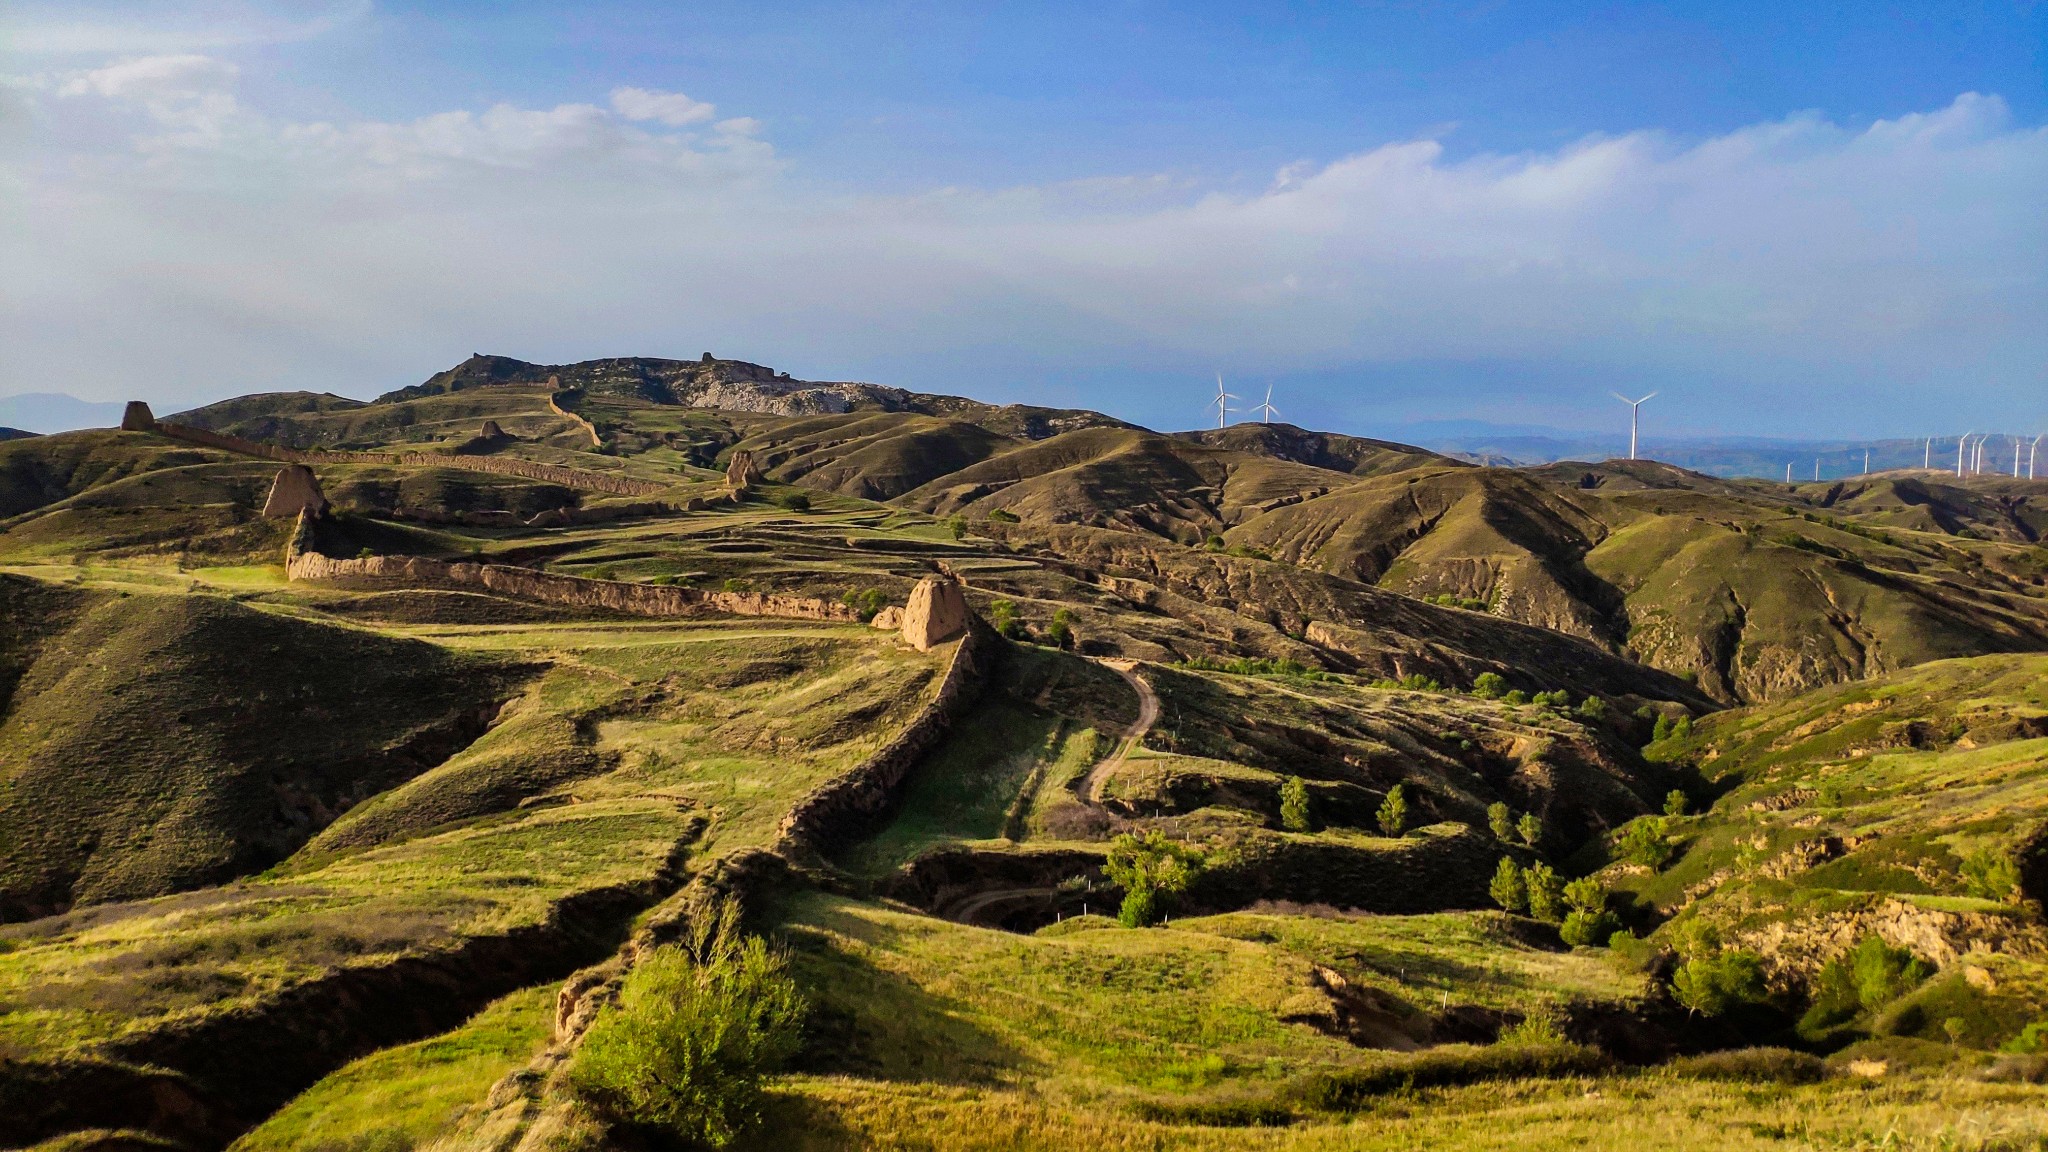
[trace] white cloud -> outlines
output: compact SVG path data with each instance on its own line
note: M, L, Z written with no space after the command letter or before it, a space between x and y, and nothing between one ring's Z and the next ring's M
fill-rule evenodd
M1699 410L1732 421L1794 393L1898 398L1840 411L1841 428L1970 415L1921 383L1966 380L1984 415L2037 399L2048 339L2048 131L2017 125L1997 98L1965 94L1947 107L1854 130L1808 114L1687 143L1646 131L1530 154L1452 158L1433 140L1395 142L1322 164L1292 164L1259 192L1221 192L1145 172L1011 189L940 188L912 196L864 196L792 174L753 119L727 117L702 135L667 130L713 121L712 106L672 93L618 88L609 103L448 111L407 121L276 122L234 102L231 70L184 55L125 61L25 92L40 120L34 147L0 152L0 185L24 190L29 241L1 267L0 391L65 389L103 399L144 392L195 400L245 390L306 387L362 394L419 378L476 348L542 357L718 351L821 373L868 361L1105 372L1238 365L1302 373L1428 362L1581 365L1595 373L1713 380ZM92 104L141 110L159 130L116 147L78 120ZM984 380L933 370L914 385L987 392Z
M669 126L680 126L711 120L715 114L715 105L694 100L684 94L621 86L610 93L611 105L618 114L632 121L656 121Z

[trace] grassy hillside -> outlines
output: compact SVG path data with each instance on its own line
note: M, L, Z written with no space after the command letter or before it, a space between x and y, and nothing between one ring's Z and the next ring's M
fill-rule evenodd
M480 734L517 675L504 663L461 659L433 646L271 615L201 595L95 595L51 613L42 595L17 578L1 577L7 584L11 629L43 627L13 689L0 731L0 915L13 920L60 911L72 905L164 894L256 872L281 859L347 808L432 766Z
M836 618L629 615L448 582L286 580L284 524L257 515L278 465L121 432L0 444L14 508L0 530L0 1082L0 1145L17 1146L569 1152L672 1146L575 1072L598 1033L646 1007L636 991L669 942L712 951L695 933L723 893L738 898L809 1009L738 1148L2032 1147L2046 1137L2048 970L2044 560L2025 483L1899 475L1800 487L1717 480L1646 462L1486 470L1380 442L1261 425L1166 437L1100 417L789 377L742 361L603 360L556 367L482 356L370 405L302 394L239 398L186 418L279 442L434 452L429 462L315 466L336 511L300 542L325 552L465 558L599 581L818 598L870 613L902 608L926 575L948 572L992 633L920 653L893 630ZM483 455L611 472L663 486L636 498L464 467ZM721 470L737 447L754 453L767 479L728 493Z

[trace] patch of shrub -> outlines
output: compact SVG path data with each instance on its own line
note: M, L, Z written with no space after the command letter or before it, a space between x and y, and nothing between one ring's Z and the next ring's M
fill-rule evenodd
M1545 831L1542 820L1534 813L1525 813L1517 822L1516 828L1520 837L1527 846L1534 848L1540 844Z
M1184 891L1203 872L1203 854L1193 846L1169 840L1157 830L1142 837L1127 833L1117 837L1112 843L1104 865L1105 875L1125 892L1118 919L1126 928L1149 926L1162 910L1163 901Z
M1179 662L1179 666L1196 670L1228 673L1238 675L1262 675L1285 676L1315 682L1346 682L1343 676L1314 669L1292 659L1245 658L1226 660L1203 656L1194 656Z
M1536 693L1530 697L1530 702L1536 705L1561 709L1569 708L1571 700L1570 693L1562 689L1552 691Z
M962 540L968 532L967 518L961 515L953 515L940 523L955 540Z
M1653 869L1660 869L1669 863L1676 850L1669 841L1667 820L1661 817L1640 817L1625 826L1615 841L1615 851L1626 861Z
M1722 948L1718 933L1708 924L1695 920L1681 930L1679 951L1685 960L1671 978L1675 998L1693 1013L1714 1016L1742 1005L1762 1002L1767 994L1760 957L1747 951Z
M1474 679L1472 690L1474 696L1484 699L1496 699L1505 694L1508 689L1507 681L1498 674L1490 671L1481 673Z
M1497 840L1506 842L1513 838L1515 826L1512 810L1503 802L1496 802L1488 806L1487 813L1489 828Z
M1329 1112L1351 1112L1363 1108L1377 1098L1426 1088L1455 1086L1499 1079L1551 1078L1592 1075L1607 1071L1611 1061L1596 1049L1570 1044L1500 1044L1485 1047L1447 1046L1429 1050L1400 1061L1374 1067L1327 1072L1306 1079L1297 1086L1296 1095L1306 1106Z
M989 510L987 519L993 522L1009 524L1019 523L1020 519L1017 515L1005 509L997 508Z
M1501 698L1502 702L1509 705L1518 706L1529 702L1528 694L1519 689L1507 691Z
M1447 690L1442 683L1433 678L1420 673L1410 673L1398 679L1380 678L1371 682L1370 686L1376 689L1387 690L1404 690L1434 692L1443 692Z
M729 578L723 582L722 588L726 593L741 593L751 591L751 581L739 578Z
M2000 1047L2002 1052L2013 1054L2048 1054L2048 1020L2041 1020L2026 1025L2019 1034Z
M1070 647L1073 641L1072 612L1065 607L1056 610L1046 633L1048 643L1062 649Z
M1685 815L1689 806L1689 799L1682 790L1674 789L1667 793L1664 801L1663 810L1666 816L1673 817L1681 817Z
M640 961L623 982L618 1001L598 1016L569 1070L570 1087L597 1112L610 1120L651 1128L704 1146L726 1147L760 1119L762 1077L780 1068L798 1049L806 1005L783 960L759 938L741 935L738 906L728 901L715 916L704 916L687 944L661 947Z
M1575 715L1581 720L1597 723L1606 719L1608 714L1608 706L1605 700L1597 696L1589 696L1576 708Z
M1983 899L2005 902L2011 901L2018 893L2019 871L2017 861L2010 854L1988 846L1971 853L1962 860L1961 869L1968 892Z
M798 512L808 512L812 506L811 500L807 493L792 490L777 493L773 500L777 505L787 510Z
M842 595L841 602L855 611L860 621L864 623L872 621L887 604L887 595L879 589L867 588L859 590L850 589Z
M990 603L989 621L994 630L1006 638L1017 639L1023 637L1025 629L1023 622L1018 616L1016 604L1012 600L998 598Z
M1763 1084L1807 1084L1819 1082L1827 1076L1827 1064L1820 1058L1811 1054L1777 1047L1758 1047L1707 1053L1673 1060L1665 1069L1672 1075L1689 1079L1727 1081Z
M1891 946L1875 934L1860 941L1853 949L1825 963L1809 984L1809 1007L1797 1026L1803 1035L1816 1036L1865 1012L1873 1012L1928 980L1936 968L1906 949Z

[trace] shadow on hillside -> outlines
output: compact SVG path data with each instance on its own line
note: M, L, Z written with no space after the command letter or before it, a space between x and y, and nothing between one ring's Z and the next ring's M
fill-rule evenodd
M1003 1071L1020 1066L1024 1057L1006 1041L965 1018L951 1001L934 995L912 981L841 949L823 935L798 929L787 934L792 973L811 1001L804 1048L795 1062L796 1071L884 1080L967 1085L993 1083Z

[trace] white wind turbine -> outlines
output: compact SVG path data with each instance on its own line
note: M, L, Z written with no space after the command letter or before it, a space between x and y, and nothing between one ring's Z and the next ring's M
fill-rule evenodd
M1965 446L1974 432L1966 432L1959 441L1956 474L1958 478L1964 477Z
M2031 480L2035 479L2035 463L2039 443L2044 437L2048 437L2048 432L2036 437L2030 446L2028 451L2027 478Z
M1639 410L1641 405L1659 393L1653 392L1639 399L1631 400L1617 392L1611 392L1614 397L1631 406L1631 434L1629 456L1630 461L1637 459L1639 420Z
M1217 375L1217 393L1213 402L1218 412L1218 428L1221 429L1227 426L1227 400L1239 398L1234 394L1227 393L1224 388L1223 379L1219 371Z
M1271 405L1272 385L1269 381L1266 390L1264 400L1253 410L1260 413L1260 422L1270 424L1273 417L1279 415L1278 410Z

